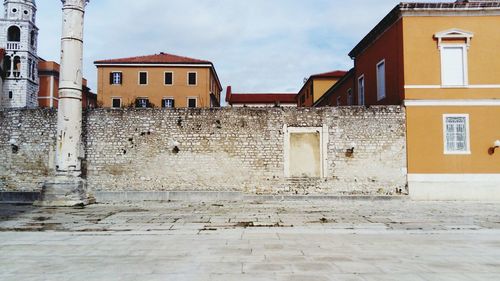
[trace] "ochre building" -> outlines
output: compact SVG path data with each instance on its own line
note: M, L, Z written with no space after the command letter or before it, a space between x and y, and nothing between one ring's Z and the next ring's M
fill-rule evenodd
M99 105L110 108L132 107L197 108L204 108L219 107L222 87L214 66L212 62L173 55L165 53L155 54L155 55L95 61L98 72L98 97Z
M298 93L297 98L297 105L300 107L312 107L327 91L329 89L346 74L346 71L335 71L313 75L308 78L301 89Z
M500 38L500 1L458 1L451 3L403 3L396 6L349 54L354 61L355 67L341 82L330 89L327 96L318 106L342 104L346 95L353 94L353 105L384 105L405 104L407 112L407 148L409 192L414 199L475 200L500 200L500 124L496 121L500 119L500 58L499 54Z

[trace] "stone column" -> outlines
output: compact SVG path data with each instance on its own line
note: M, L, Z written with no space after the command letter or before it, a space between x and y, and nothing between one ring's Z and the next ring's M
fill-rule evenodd
M82 126L82 72L83 38L84 11L88 0L61 0L63 4L63 20L61 46L61 54L59 92L59 100L57 126L56 165L56 176L51 180L46 182L43 187L41 200L36 204L46 206L70 206L87 205L92 201L87 194L86 183L81 177L82 144L81 140Z

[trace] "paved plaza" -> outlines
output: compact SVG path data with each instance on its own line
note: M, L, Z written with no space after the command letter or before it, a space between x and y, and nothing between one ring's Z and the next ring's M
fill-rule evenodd
M347 280L500 280L500 203L431 202L414 202L398 198L397 200L263 201L189 203L185 202L154 202L92 205L84 209L58 209L16 205L0 205L0 280L179 280L239 280L302 280L306 281Z

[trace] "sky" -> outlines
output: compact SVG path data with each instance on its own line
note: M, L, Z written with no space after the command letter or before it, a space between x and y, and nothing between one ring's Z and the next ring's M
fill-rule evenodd
M93 91L97 92L96 69L93 62L97 60L156 54L162 52L212 61L224 87L231 85L234 92L296 92L302 87L304 79L313 74L337 70L348 70L354 65L347 54L399 1L387 0L181 0L91 0L86 9L84 43L84 75ZM62 9L61 0L37 0L37 25L39 29L38 55L45 60L59 61Z

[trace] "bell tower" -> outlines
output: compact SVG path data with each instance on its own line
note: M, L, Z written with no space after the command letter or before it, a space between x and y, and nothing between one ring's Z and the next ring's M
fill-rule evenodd
M33 108L38 106L38 92L39 88L38 71L37 41L38 37L38 29L36 25L36 14L37 10L35 0L4 0L4 16L0 21L0 48L5 49L5 56L3 60L3 69L5 76L3 88L0 94L2 95L0 107L7 108Z

